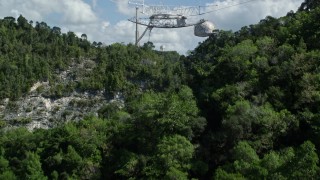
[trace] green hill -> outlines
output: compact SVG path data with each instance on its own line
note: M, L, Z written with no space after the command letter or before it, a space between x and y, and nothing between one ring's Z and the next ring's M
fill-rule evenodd
M317 179L320 175L319 167L320 133L320 78L319 74L320 60L320 7L318 1L305 1L296 13L292 11L282 18L267 17L256 24L245 27L236 32L224 31L220 30L201 44L187 56L182 56L175 52L154 52L152 43L147 43L139 48L131 44L114 44L106 46L101 43L87 41L84 33L80 39L71 32L63 34L58 27L51 28L43 22L34 25L21 16L16 20L8 16L0 21L0 100L0 112L8 106L13 110L19 109L20 102L34 94L52 102L72 96L81 99L66 105L71 106L76 105L77 109L72 111L88 111L84 109L99 103L95 101L88 103L88 99L102 94L105 103L95 113L86 115L79 120L59 123L48 129L35 129L31 132L22 126L37 120L28 116L10 122L4 112L0 118L0 179L210 179ZM122 104L112 100L120 97ZM31 113L37 109L30 108L26 114ZM63 116L68 116L72 112L66 112ZM37 86L46 82L47 86Z

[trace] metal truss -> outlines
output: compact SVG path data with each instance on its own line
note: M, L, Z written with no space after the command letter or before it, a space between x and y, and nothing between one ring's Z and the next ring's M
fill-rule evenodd
M136 19L136 17L129 19L128 20L134 23L135 23L149 27L156 28L179 28L192 26L203 23L204 21L205 20L201 20L197 22L193 23L189 23L187 22L185 17L183 16L175 16L167 14L156 14L158 15L154 15L148 18L140 18Z

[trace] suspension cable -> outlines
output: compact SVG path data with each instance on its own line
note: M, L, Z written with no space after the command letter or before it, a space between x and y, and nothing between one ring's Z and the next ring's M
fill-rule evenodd
M200 11L199 14L195 15L189 15L192 16L197 16L211 13L217 11L218 11L232 7L234 7L240 5L249 3L254 1L258 1L256 0L249 0L235 4L227 6L213 10L201 13ZM209 7L207 6L199 6L199 8L204 7ZM211 6L217 6L215 5L208 5Z

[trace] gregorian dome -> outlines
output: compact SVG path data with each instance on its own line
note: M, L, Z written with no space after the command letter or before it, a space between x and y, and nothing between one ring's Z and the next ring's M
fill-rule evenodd
M209 21L204 21L203 23L195 25L194 28L194 35L200 37L205 37L210 36L213 32L213 31L215 28L213 23Z

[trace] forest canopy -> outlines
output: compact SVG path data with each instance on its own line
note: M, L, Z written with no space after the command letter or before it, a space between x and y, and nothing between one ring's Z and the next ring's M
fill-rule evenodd
M296 12L290 11L286 16L278 18L268 16L256 24L246 26L235 32L219 30L186 56L173 52L160 52L154 50L151 42L140 47L118 43L106 46L96 42L90 43L84 34L79 38L72 32L62 33L59 27L50 27L44 22L29 22L22 15L17 18L7 17L0 20L0 99L8 98L13 101L26 95L34 82L47 81L53 86L49 98L65 97L72 91L105 91L105 97L114 96L120 92L124 95L124 107L114 103L107 104L98 111L98 117L88 116L78 122L68 122L47 130L37 129L31 132L25 128L5 129L0 130L0 179L193 179L317 179L320 175L319 163L320 143L320 78L319 74L320 60L320 7L318 1L306 0ZM84 78L67 85L59 84L57 72L64 70L76 61L82 61L89 58L96 63L95 69ZM5 127L5 122L0 118L0 127Z

